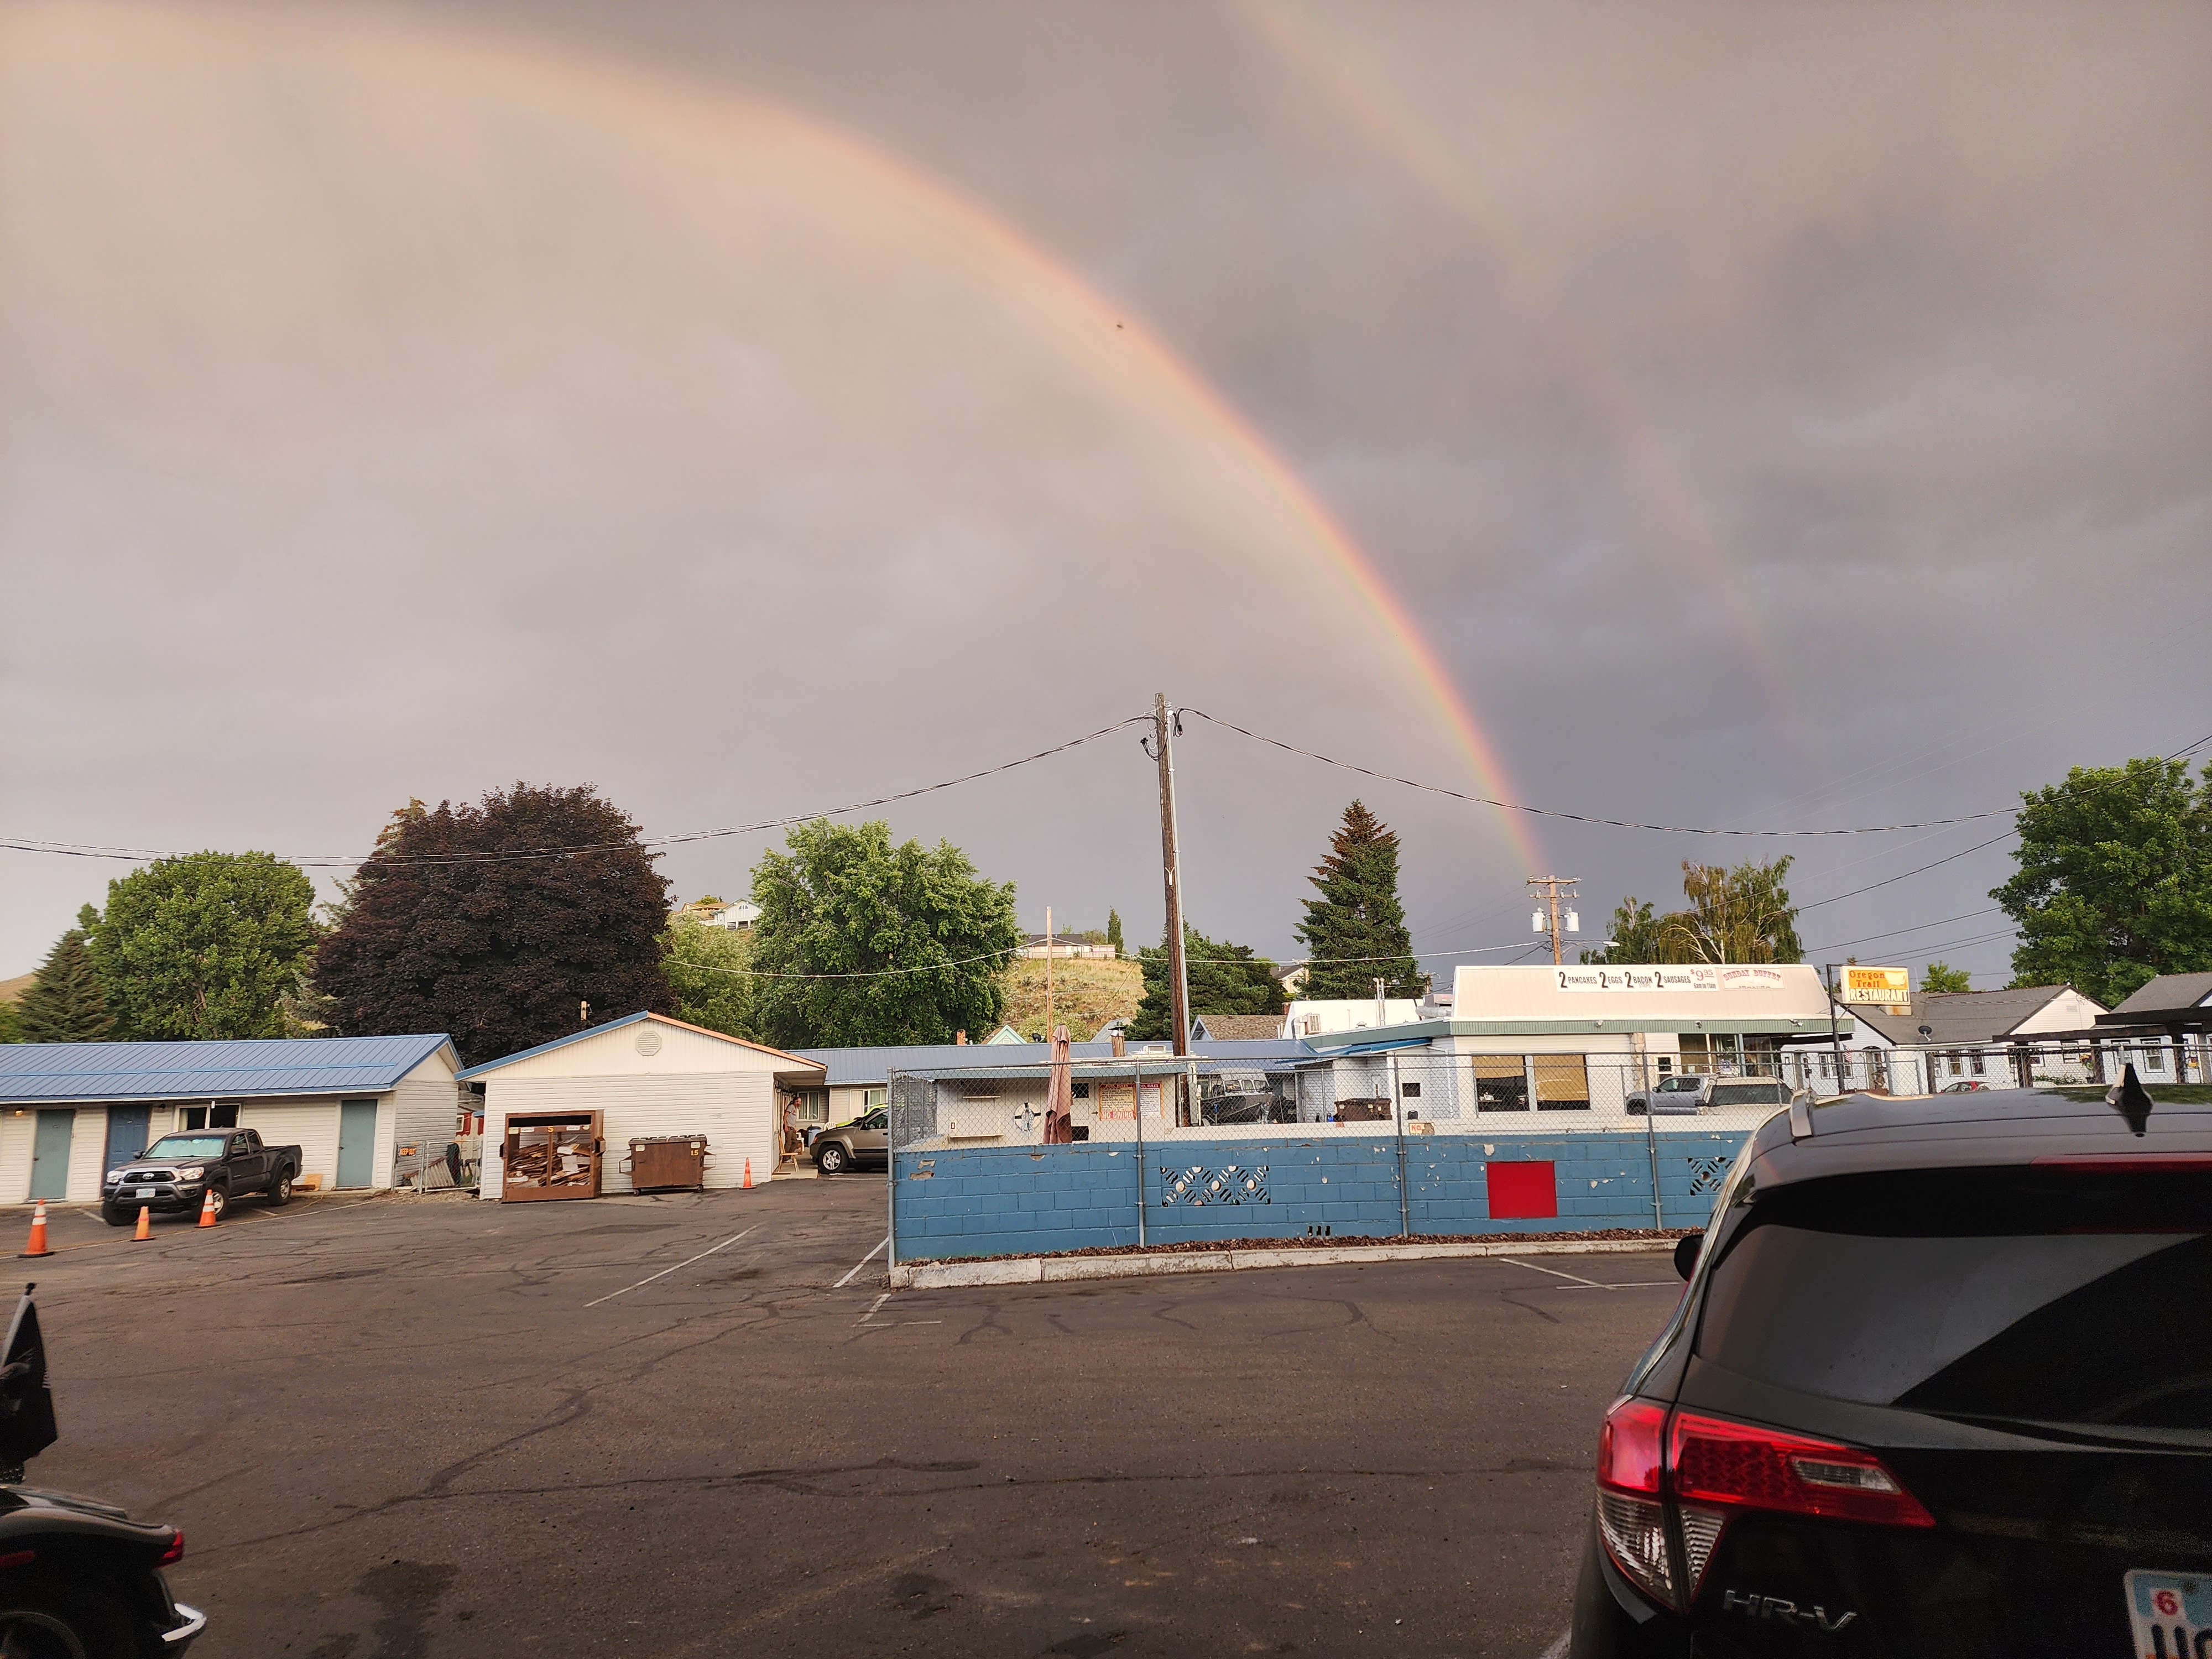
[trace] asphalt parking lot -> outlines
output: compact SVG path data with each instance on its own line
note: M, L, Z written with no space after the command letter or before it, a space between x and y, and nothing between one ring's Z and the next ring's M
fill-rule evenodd
M519 1653L1052 1656L1236 1654L1539 1655L1564 1629L1600 1413L1680 1289L1662 1254L1307 1267L1176 1279L887 1294L877 1261L836 1287L884 1235L881 1180L854 1177L711 1194L504 1206L453 1199L303 1200L278 1212L244 1201L212 1232L167 1222L143 1245L81 1212L56 1216L53 1259L19 1264L39 1282L64 1440L32 1467L32 1482L104 1496L188 1533L176 1591L212 1615L198 1654L347 1659Z

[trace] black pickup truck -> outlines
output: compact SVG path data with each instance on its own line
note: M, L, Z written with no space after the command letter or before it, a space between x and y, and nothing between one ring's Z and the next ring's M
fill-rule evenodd
M266 1146L254 1129L191 1130L164 1136L130 1163L106 1171L102 1189L102 1213L111 1225L131 1224L143 1207L157 1212L198 1212L211 1193L218 1216L234 1198L258 1193L274 1207L289 1200L303 1158L300 1146Z

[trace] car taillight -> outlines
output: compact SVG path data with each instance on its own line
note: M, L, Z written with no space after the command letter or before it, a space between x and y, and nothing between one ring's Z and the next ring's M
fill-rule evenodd
M158 1565L165 1566L176 1564L182 1559L185 1553L185 1535L180 1529L173 1529L172 1539L158 1558Z
M1631 1398L1616 1401L1601 1428L1598 1464L1597 1514L1601 1534L1615 1564L1638 1588L1662 1605L1678 1611L1694 1602L1706 1567L1734 1512L1755 1510L1889 1526L1933 1528L1936 1520L1874 1454L1858 1448L1689 1412ZM1679 1532L1680 1556L1669 1553L1669 1530Z
M1934 1518L1872 1453L1844 1445L1686 1412L1676 1413L1670 1428L1668 1460L1674 1494L1682 1499L1896 1526L1934 1527Z
M1601 1426L1597 1469L1597 1516L1601 1538L1614 1563L1638 1588L1666 1607L1676 1607L1662 1491L1667 1407L1631 1396L1614 1402Z

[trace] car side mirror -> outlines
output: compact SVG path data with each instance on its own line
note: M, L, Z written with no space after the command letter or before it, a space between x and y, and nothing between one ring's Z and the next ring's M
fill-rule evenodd
M55 1441L58 1436L48 1384L43 1341L31 1286L27 1285L9 1328L3 1348L0 1346L0 1478L20 1480L21 1466Z
M1702 1249L1702 1234L1691 1234L1678 1240L1674 1253L1674 1264L1679 1276L1686 1281L1691 1278L1696 1267Z

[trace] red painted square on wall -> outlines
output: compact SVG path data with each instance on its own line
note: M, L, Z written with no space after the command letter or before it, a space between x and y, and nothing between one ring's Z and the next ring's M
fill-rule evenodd
M1556 1218L1558 1212L1554 1165L1553 1161L1492 1162L1486 1165L1489 1213L1492 1219Z

